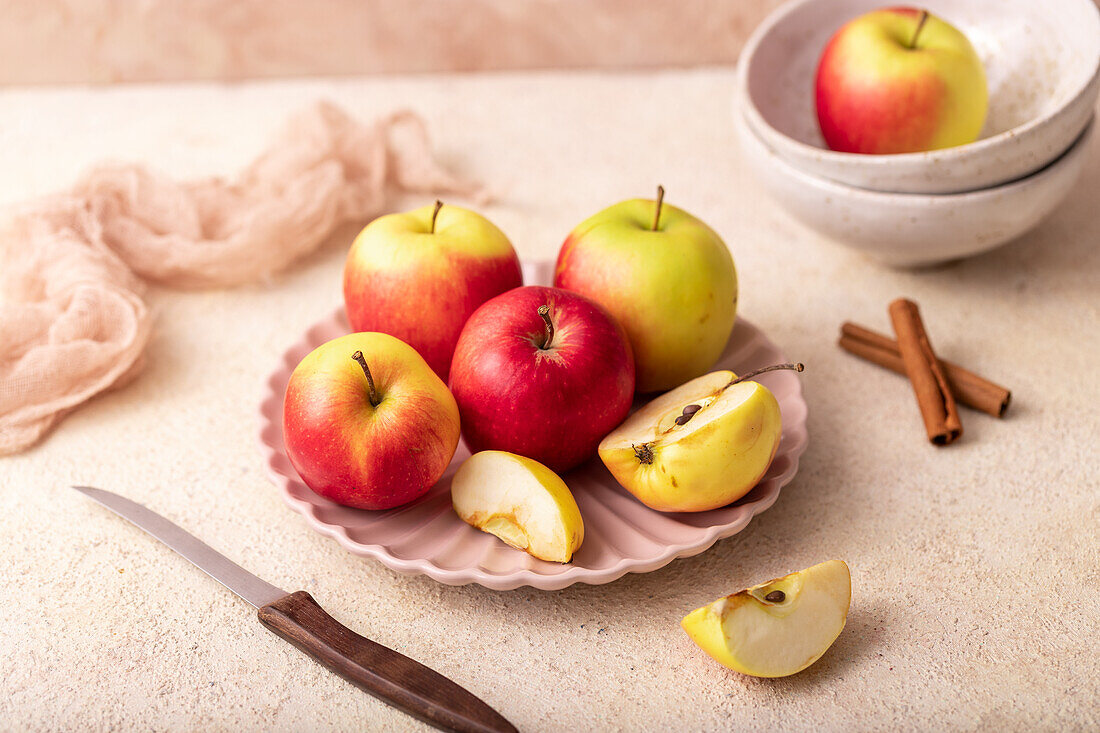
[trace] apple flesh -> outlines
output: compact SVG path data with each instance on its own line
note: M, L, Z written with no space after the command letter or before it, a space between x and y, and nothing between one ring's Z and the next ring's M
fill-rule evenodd
M581 295L553 288L529 286L509 291L485 303L470 317L458 340L450 375L450 386L461 412L464 438L471 451L502 450L531 458L560 473L592 457L600 440L625 418L631 407L635 383L633 359L625 333L606 310Z
M763 477L777 450L782 430L780 408L772 392L754 380L733 383L738 377L731 371L715 371L695 379L649 402L602 440L598 455L618 482L646 505L659 511L680 512L706 511L727 505L748 493Z
M582 543L584 535L583 521L574 497L562 479L550 469L531 459L506 452L489 450L475 453L460 466L452 481L451 493L454 510L462 520L539 559L567 564Z
M981 132L988 109L988 91L981 61L965 35L942 19L911 7L879 9L854 19L841 28L828 43L819 62L815 80L816 109L820 128L828 148L842 152L880 154L920 152L972 143Z
M291 463L309 489L339 504L370 510L388 509L419 498L440 478L455 453L460 435L459 411L446 386L413 348L388 334L363 332L343 336L318 346L298 364L291 375L286 392L283 419L285 446Z
M851 580L848 566L841 560L831 560L735 593L694 611L682 619L681 626L693 641L709 655L724 666L744 674L760 677L782 677L794 674L810 666L828 650L844 628L851 601Z
M465 321L483 302L523 283L518 258L508 238L491 222L473 211L450 205L437 207L429 205L406 213L386 215L371 222L357 236L349 252L344 268L343 287L347 315L353 331L379 331L395 336L415 348L441 378L446 382L454 348Z
M727 344L735 319L738 289L734 262L724 242L711 228L687 212L662 202L663 189L659 189L658 201L638 199L621 202L593 215L575 228L562 245L556 264L554 286L585 295L605 307L626 330L634 354L638 392L668 390L711 369Z

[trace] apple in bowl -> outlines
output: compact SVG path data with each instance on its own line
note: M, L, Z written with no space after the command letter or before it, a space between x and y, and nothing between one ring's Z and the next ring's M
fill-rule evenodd
M465 440L472 453L493 449L531 458L559 473L568 470L594 455L599 441L628 415L635 387L635 370L630 345L621 326L604 308L582 295L554 288L526 285L488 300L469 318L458 340L450 372L450 387L460 410Z
M873 11L848 22L829 41L821 57L815 77L815 101L819 125L826 144L833 151L872 154L894 154L926 151L966 144L978 139L988 110L988 91L982 63L966 36L943 19L913 7L894 7Z
M519 260L507 236L485 217L466 209L437 202L409 212L382 216L372 221L357 236L347 256L343 278L344 301L349 322L354 331L374 331L392 334L417 350L441 379L446 381L454 348L465 321L484 301L523 284Z

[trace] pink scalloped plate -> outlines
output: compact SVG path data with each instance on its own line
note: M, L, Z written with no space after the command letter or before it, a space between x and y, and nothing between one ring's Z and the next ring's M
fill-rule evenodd
M748 495L726 507L702 513L661 513L648 508L618 485L597 458L563 476L575 496L585 524L585 540L570 564L544 562L462 522L452 509L449 488L455 469L470 453L462 444L442 479L420 500L396 509L374 512L340 506L314 493L300 481L285 452L282 427L284 392L293 369L310 350L350 331L342 307L307 331L284 355L279 366L268 380L260 408L261 424L260 440L270 474L286 503L304 516L310 526L335 540L352 553L373 558L401 574L423 574L449 586L475 583L499 591L525 586L554 591L575 583L600 584L611 582L630 572L641 573L657 570L677 558L699 554L719 540L743 530L754 515L769 508L777 499L781 488L792 480L808 441L806 426L807 409L799 378L789 370L764 374L758 380L773 391L780 405L784 429L778 451L765 477ZM714 369L728 369L739 373L787 359L761 331L742 318L738 318L727 348ZM524 265L525 283L547 282L551 264Z

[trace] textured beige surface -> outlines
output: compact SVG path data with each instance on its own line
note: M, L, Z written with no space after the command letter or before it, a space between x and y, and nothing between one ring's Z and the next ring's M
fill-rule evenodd
M0 608L0 729L338 730L419 727L320 668L258 625L246 604L128 525L64 487L73 481L100 485L147 503L277 585L310 590L339 620L454 677L526 730L753 728L774 730L1096 728L1098 721L1100 584L1097 379L1100 141L1074 194L1041 229L994 253L922 273L890 271L819 240L762 197L740 164L729 123L732 74L723 70L639 75L525 75L0 93L0 201L67 185L84 165L107 156L146 159L179 176L235 170L256 152L285 112L324 94L363 115L389 105L411 105L426 115L444 159L494 184L503 198L487 211L526 257L551 257L571 226L603 205L665 185L669 201L700 215L726 237L740 270L742 312L806 366L810 443L798 477L744 533L657 572L555 593L444 587L424 578L406 578L342 551L282 505L264 474L254 434L261 383L286 345L339 302L339 275L350 232L270 286L204 293L153 292L159 318L145 373L128 388L98 398L71 416L39 449L0 462ZM723 594L834 556L851 564L855 594L847 629L818 664L794 678L771 681L741 677L710 662L678 629L680 615ZM833 342L846 318L886 331L886 302L903 293L920 301L933 342L943 355L1013 387L1016 400L1005 421L966 411L964 439L946 450L928 446L906 381L842 353Z

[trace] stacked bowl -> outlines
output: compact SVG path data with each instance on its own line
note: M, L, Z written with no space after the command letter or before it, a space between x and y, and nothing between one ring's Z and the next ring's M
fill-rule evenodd
M894 266L921 266L959 258L989 250L1028 231L1050 213L1072 189L1087 157L1100 78L1100 13L1092 0L928 0L921 7L955 25L969 38L982 61L989 88L989 112L981 135L975 143L928 152L880 155L833 152L826 147L818 127L814 103L814 79L817 63L830 37L849 20L882 6L882 0L797 0L778 9L752 34L739 60L735 124L744 154L765 187L794 217L828 237Z

